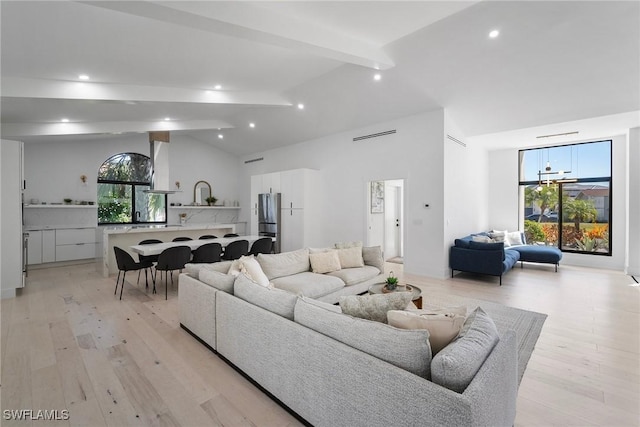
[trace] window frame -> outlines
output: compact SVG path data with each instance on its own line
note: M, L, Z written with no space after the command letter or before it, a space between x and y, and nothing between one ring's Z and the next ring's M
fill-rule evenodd
M168 214L168 199L166 194L164 194L164 205L165 221L138 221L135 214L136 210L136 187L151 187L151 175L149 181L129 181L106 179L100 179L100 168L111 159L117 156L122 156L124 155L142 157L149 163L151 162L151 158L143 154L131 152L124 152L111 155L100 165L98 173L97 185L104 184L131 186L131 222L100 222L99 213L98 216L98 225L120 225L159 224L167 224ZM98 208L100 205L100 201L98 197ZM98 193L98 188L96 190Z
M553 184L558 186L558 239L556 247L565 253L586 254L600 256L612 256L613 240L612 242L613 228L613 139L602 139L604 140L591 141L530 148L518 150L518 186L523 189L528 186L540 184L540 180L530 181L532 180L525 181L519 180L522 176L523 160L523 153L527 151L532 151L548 149L559 147L565 147L607 142L609 143L609 166L610 176L606 177L575 178L571 183L558 182ZM601 252L563 249L562 239L564 223L563 218L563 184L599 183L608 182L609 193L608 208L609 215L607 224L608 226L608 252ZM520 206L518 214L520 218L524 218L524 206ZM521 198L522 204L525 200Z

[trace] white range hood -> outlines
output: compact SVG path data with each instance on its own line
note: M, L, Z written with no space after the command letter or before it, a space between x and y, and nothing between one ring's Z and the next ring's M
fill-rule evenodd
M150 156L152 167L152 177L150 189L146 191L147 193L164 194L171 194L176 193L176 190L171 190L169 184L169 131L157 131L155 132L149 132L150 152Z

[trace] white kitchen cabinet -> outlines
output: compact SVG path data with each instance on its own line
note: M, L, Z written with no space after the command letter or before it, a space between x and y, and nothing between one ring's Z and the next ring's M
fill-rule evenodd
M276 193L281 192L281 172L276 172L274 173L270 173L262 175L262 180L261 193Z
M41 264L42 262L42 231L37 230L35 231L28 231L28 254L27 261L28 265Z
M303 248L309 245L305 245L305 211L301 209L282 209L281 214L281 252L288 252Z
M56 230L42 230L42 245L41 249L42 253L42 263L56 262L55 256L56 254Z
M281 178L282 208L304 209L311 201L309 200L317 196L317 171L308 169L297 169L281 172Z
M57 229L55 235L55 258L56 262L74 260L78 260L91 258L95 258L96 254L96 235L95 228L82 228L78 229Z

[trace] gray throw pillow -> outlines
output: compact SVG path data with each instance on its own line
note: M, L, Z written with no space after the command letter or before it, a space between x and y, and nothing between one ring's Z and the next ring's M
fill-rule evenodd
M498 332L493 321L479 306L475 311L470 314L464 324L457 338L433 357L431 365L431 377L433 382L461 394L471 382L499 340Z
M387 312L391 310L402 310L406 309L412 298L412 293L408 292L396 292L392 293L359 296L343 296L338 300L343 313L356 317L383 323L387 323Z

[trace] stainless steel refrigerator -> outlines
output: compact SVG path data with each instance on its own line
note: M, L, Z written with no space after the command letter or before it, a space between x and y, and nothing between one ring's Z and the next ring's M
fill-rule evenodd
M281 193L265 193L258 195L258 235L275 238L273 246L274 253L280 253L281 241Z

